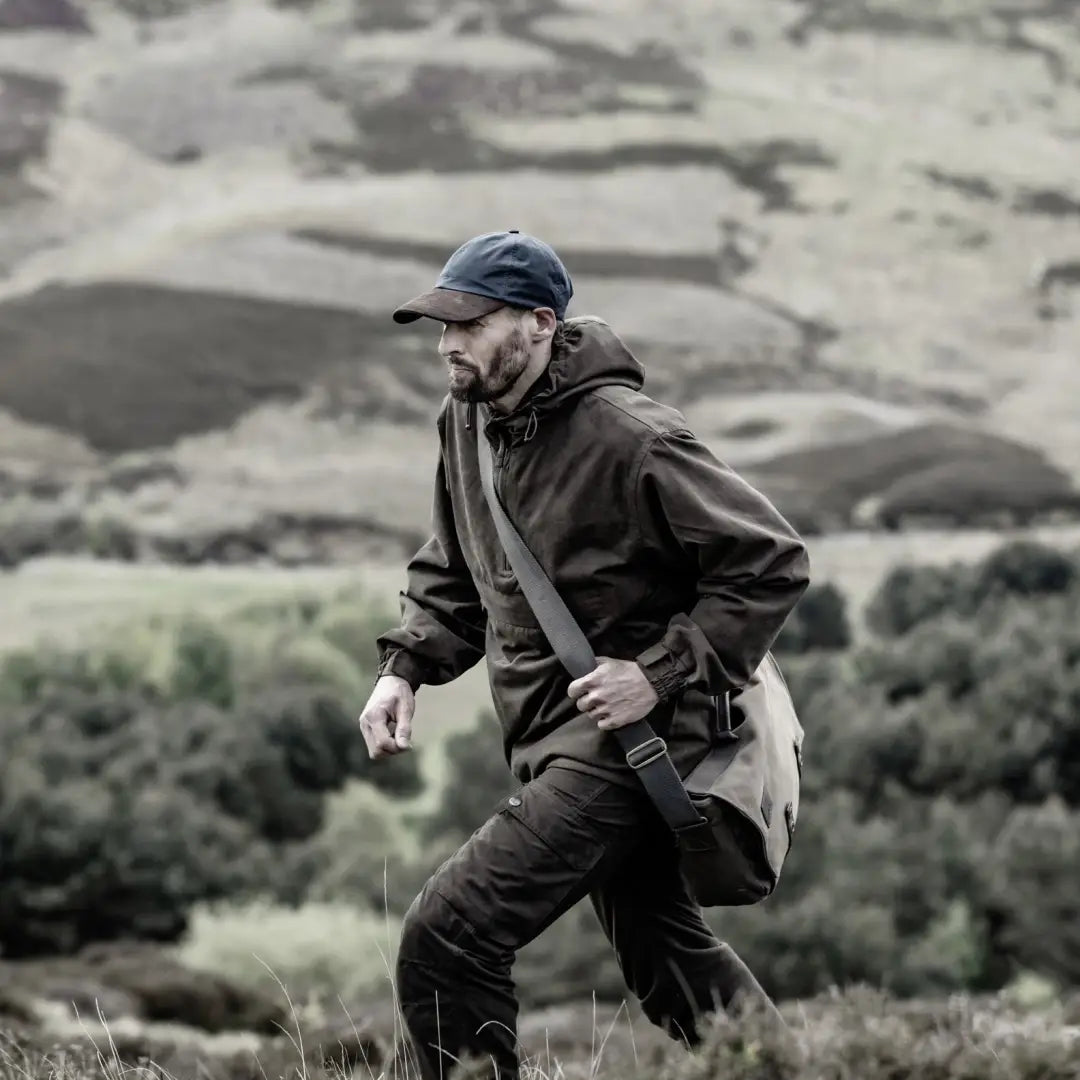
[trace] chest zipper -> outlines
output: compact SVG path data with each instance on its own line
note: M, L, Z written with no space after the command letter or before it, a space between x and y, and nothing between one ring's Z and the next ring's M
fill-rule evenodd
M508 460L510 448L509 440L499 431L497 447L494 457L493 481L496 492L502 501L502 495L499 489L500 472L505 466ZM512 574L512 568L504 548L499 544L499 566L501 573Z

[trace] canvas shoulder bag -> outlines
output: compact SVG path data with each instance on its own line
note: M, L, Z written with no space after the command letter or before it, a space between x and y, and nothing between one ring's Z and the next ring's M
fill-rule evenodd
M629 766L634 770L675 837L683 876L694 900L703 907L754 905L774 892L791 845L799 809L803 731L782 673L770 652L746 685L717 698L723 721L715 731L708 751L683 780L667 752L667 745L644 719L614 730ZM507 515L495 491L491 450L482 421L476 425L482 486L502 544L520 586L556 655L573 679L580 678L596 668L595 655L580 627Z

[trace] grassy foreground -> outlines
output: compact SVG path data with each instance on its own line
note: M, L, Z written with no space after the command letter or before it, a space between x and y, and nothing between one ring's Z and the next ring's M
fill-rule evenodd
M790 1026L787 1038L774 1035L753 1015L736 1023L719 1016L708 1030L703 1047L689 1053L625 1008L583 1001L522 1018L520 1028L522 1076L531 1080L714 1080L1075 1080L1080 1071L1080 1003L1059 1002L1034 1009L1008 998L899 1002L863 986L784 1008ZM198 1038L174 1025L105 1025L85 1019L65 1036L36 1033L0 1020L0 1076L5 1080L112 1080L124 1076L240 1080L284 1077L314 1080L352 1076L366 1080L415 1080L419 1075L407 1051L402 1051L396 1010L385 1007L374 1021L290 1002L290 1016L277 1035L258 1037L238 1033ZM494 1076L490 1063L464 1060L458 1074L464 1080Z
M0 1080L368 1080L420 1080L404 1037L392 976L398 927L396 921L339 904L306 904L294 910L261 906L199 911L185 939L172 948L133 943L96 946L79 957L0 963ZM704 1044L690 1053L643 1017L635 1001L609 996L575 997L544 1008L522 1008L517 1030L523 1080L1062 1080L1080 1077L1080 992L1062 992L1046 980L1027 974L994 995L955 994L904 1000L861 983L779 1003L789 1029L780 1034L756 1013L731 1018L721 1013L703 1023ZM456 1080L494 1078L489 1062L463 1060Z

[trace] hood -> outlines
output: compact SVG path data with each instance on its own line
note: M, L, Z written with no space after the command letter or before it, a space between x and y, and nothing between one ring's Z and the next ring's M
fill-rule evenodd
M644 368L609 325L598 317L584 316L565 321L565 342L516 408L504 416L495 413L485 404L482 415L486 424L508 436L511 443L530 441L544 416L583 394L604 386L618 385L640 390L644 384ZM466 427L470 430L476 418L476 403L470 403Z

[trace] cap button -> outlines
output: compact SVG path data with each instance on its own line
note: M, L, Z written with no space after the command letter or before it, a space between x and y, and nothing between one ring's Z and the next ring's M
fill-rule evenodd
M512 229L508 230L510 234L511 233L516 234L520 232L520 230L515 228L516 229Z

